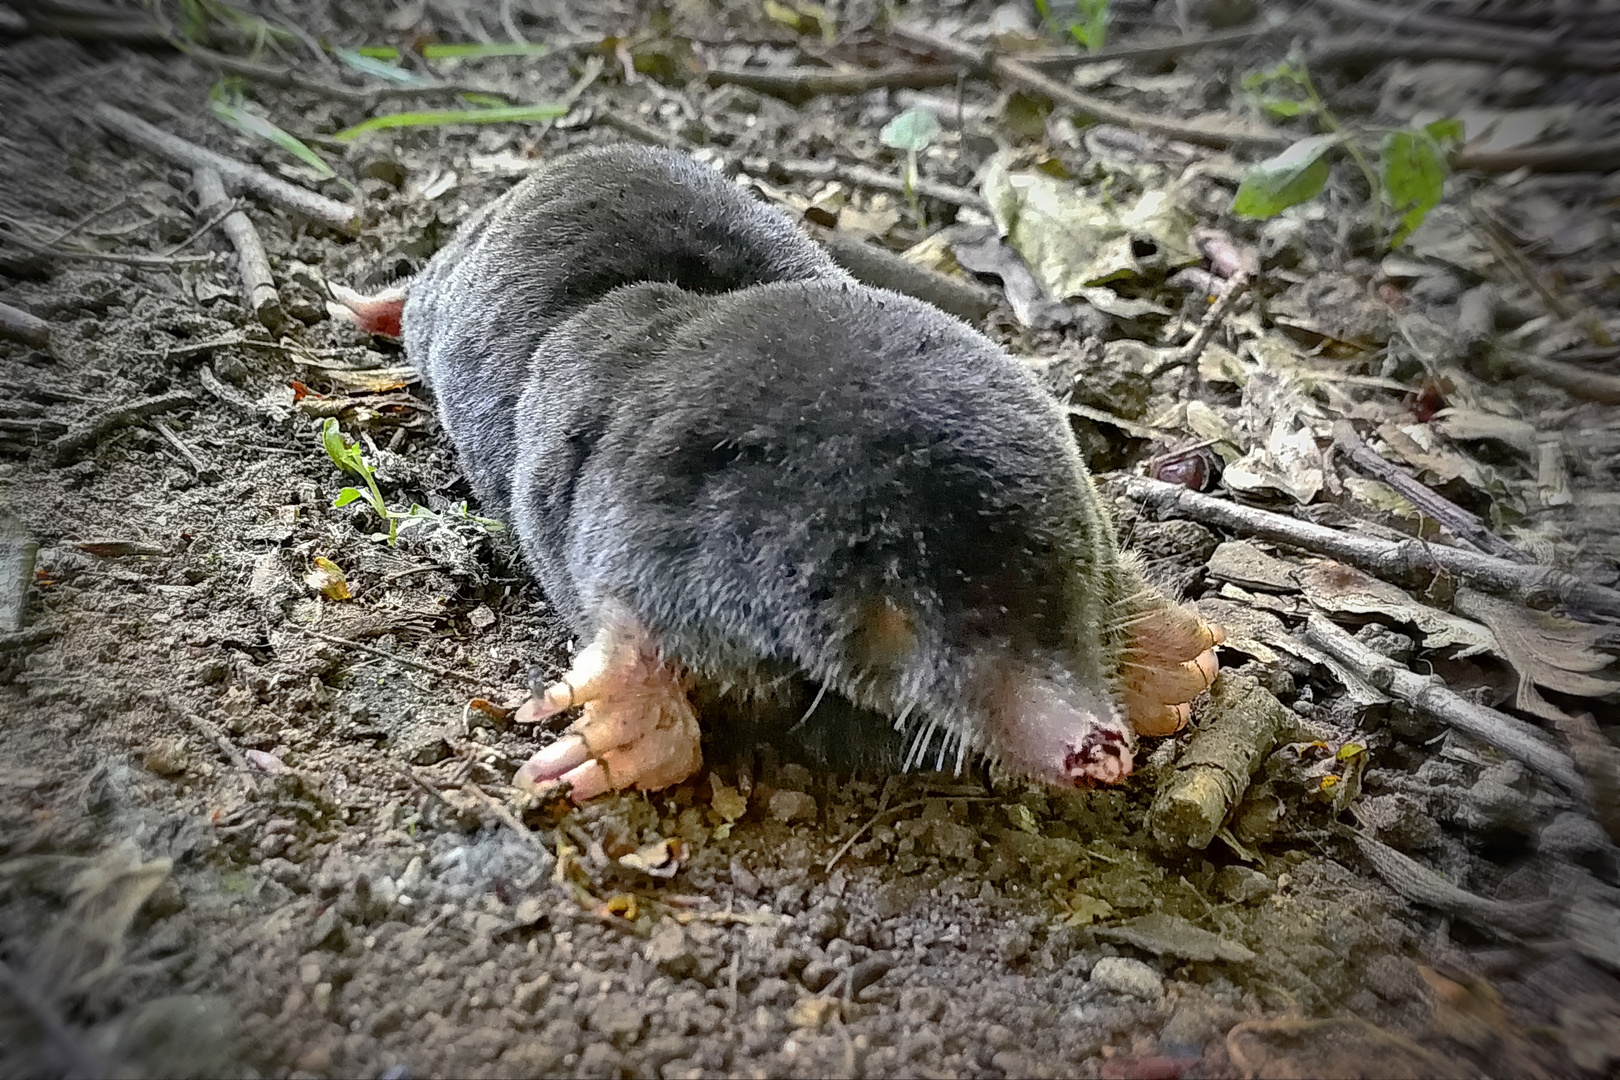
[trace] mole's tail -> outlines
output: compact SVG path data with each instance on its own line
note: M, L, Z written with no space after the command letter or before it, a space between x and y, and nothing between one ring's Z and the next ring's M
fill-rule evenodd
M328 283L328 289L334 299L327 304L328 313L334 318L350 322L369 333L399 339L402 335L402 314L406 296L406 285L396 285L376 294L366 295L335 283Z

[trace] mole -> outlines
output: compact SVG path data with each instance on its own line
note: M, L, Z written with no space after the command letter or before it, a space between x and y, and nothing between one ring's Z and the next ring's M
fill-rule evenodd
M671 151L615 144L557 157L480 211L405 285L369 297L334 286L337 312L371 330L402 335L408 359L420 370L482 511L510 522L528 569L582 644L565 674L521 706L518 719L533 722L582 706L578 720L517 770L517 787L581 801L610 790L659 790L697 773L709 714L748 713L766 730L878 756L897 768L957 768L978 755L1013 773L1058 788L1117 783L1130 774L1137 735L1166 735L1186 724L1190 702L1214 678L1220 631L1151 587L1118 543L1059 405L1018 362L969 325L921 301L857 282L786 218L713 170Z

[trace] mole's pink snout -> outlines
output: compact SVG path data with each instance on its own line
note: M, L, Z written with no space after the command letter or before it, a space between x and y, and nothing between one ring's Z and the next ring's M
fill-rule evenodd
M1132 770L1132 741L1129 727L1110 697L1067 676L1027 671L1010 666L1001 670L989 699L988 751L1012 771L1056 787L1086 787L1120 783Z
M1078 745L1071 746L1065 757L1063 771L1076 786L1118 783L1131 773L1133 762L1132 754L1125 737L1121 732L1106 728L1095 728L1085 733Z

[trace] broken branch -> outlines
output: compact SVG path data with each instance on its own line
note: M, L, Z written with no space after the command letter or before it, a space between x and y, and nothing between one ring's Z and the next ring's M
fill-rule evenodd
M1217 149L1252 148L1275 153L1294 143L1293 137L1283 133L1182 120L1151 114L1120 106L1094 95L1082 93L1039 72L1029 65L957 42L916 26L896 25L890 33L903 42L966 66L975 73L984 73L1049 99L1101 121Z
M246 307L266 328L277 334L286 329L287 320L271 271L264 245L250 219L240 210L225 212L229 202L219 171L211 168L198 168L192 176L198 199L198 215L223 214L220 227L236 251Z
M1350 421L1341 419L1333 424L1334 444L1347 459L1363 473L1386 484L1397 491L1422 513L1435 520L1455 536L1477 549L1500 558L1519 563L1530 563L1529 558L1490 531L1478 517L1433 491L1375 452L1361 439Z
M1435 676L1423 677L1397 664L1357 640L1322 615L1313 614L1306 619L1305 640L1361 673L1373 686L1403 700L1417 710L1498 749L1550 779L1583 802L1589 798L1589 788L1569 757L1554 747L1533 726L1494 709L1474 703L1450 690Z
M712 69L705 74L705 82L710 86L736 85L798 104L822 95L856 95L875 89L924 89L956 85L962 73L953 66L930 64L926 65L897 65L880 69L852 71L839 71L823 68L753 69Z
M0 336L25 344L44 352L50 352L50 324L33 314L0 302Z
M192 170L213 169L229 189L245 189L273 203L344 233L354 235L359 232L359 214L354 208L274 177L257 168L215 152L162 130L119 108L103 103L95 106L94 115L104 127L132 143L176 164Z
M1426 573L1441 572L1452 574L1481 589L1539 608L1557 604L1605 615L1620 615L1620 591L1584 582L1570 574L1549 567L1511 562L1481 553L1437 545L1414 539L1396 542L1361 536L1191 491L1182 486L1140 477L1116 476L1124 493L1163 517L1182 517L1333 558L1391 581L1419 581Z
M1200 728L1176 762L1173 771L1153 802L1150 819L1154 839L1168 850L1205 849L1247 790L1252 774L1271 752L1281 732L1291 724L1290 712L1253 678L1223 673L1212 688L1210 705L1201 714L1213 719Z
M53 441L47 449L48 456L54 465L64 464L82 450L97 443L108 434L116 429L157 415L193 404L195 399L185 392L173 392L136 401L105 413L88 424L71 430Z

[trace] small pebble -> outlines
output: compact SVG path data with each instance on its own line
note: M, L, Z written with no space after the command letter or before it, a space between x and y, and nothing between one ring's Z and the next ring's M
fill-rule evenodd
M1142 961L1121 957L1102 957L1093 967L1090 979L1093 984L1105 990L1149 1000L1159 998L1164 990L1161 976L1151 967Z
M785 824L814 819L817 811L817 803L813 796L799 791L778 790L771 795L768 806L769 812L773 818Z

